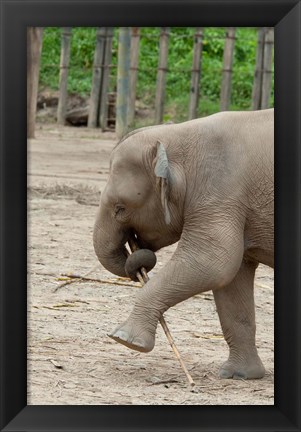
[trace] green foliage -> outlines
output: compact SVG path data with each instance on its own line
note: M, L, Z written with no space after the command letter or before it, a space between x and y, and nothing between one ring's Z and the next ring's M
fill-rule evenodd
M68 90L73 93L77 93L83 95L89 94L91 89L92 69L95 45L96 28L72 28L70 60L70 67L68 79ZM41 64L40 83L44 86L48 86L57 90L59 83L60 46L61 40L61 28L45 28L44 31Z
M193 52L193 36L195 32L194 28L170 28L168 60L168 70L166 84L165 122L170 119L178 121L187 119ZM219 110L219 104L223 62L223 54L226 28L205 28L203 34L203 46L201 72L199 115L206 115ZM252 88L253 84L257 41L257 30L250 28L237 28L236 32L235 51L233 66L231 102L231 109L249 109L251 105ZM83 95L89 95L91 90L92 70L95 45L96 28L73 28L71 43L71 61L68 82L68 91ZM137 98L152 109L154 107L159 48L159 42L160 28L141 28L141 34L139 56L139 67L137 87ZM61 33L61 28L45 28L44 32L40 81L41 85L57 89L59 80L60 47ZM118 28L115 32L113 40L113 49L112 64L117 66ZM112 91L116 86L116 67L112 67L110 84ZM273 105L273 93L270 100Z
M40 83L54 89L58 88L59 67L60 51L60 33L58 28L45 28L43 35L43 43L41 57L40 79Z

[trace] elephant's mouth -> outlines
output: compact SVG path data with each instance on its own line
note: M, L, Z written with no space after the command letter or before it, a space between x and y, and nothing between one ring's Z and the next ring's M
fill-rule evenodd
M156 252L159 248L152 242L148 241L144 239L138 234L136 232L132 232L131 235L135 240L140 249L148 249L154 252Z
M180 236L174 234L169 232L165 233L162 233L156 230L152 231L153 232L144 233L143 236L136 231L137 230L132 230L130 236L134 235L134 238L138 245L142 249L148 249L152 251L152 252L156 252L164 247L168 246L175 243L179 240Z

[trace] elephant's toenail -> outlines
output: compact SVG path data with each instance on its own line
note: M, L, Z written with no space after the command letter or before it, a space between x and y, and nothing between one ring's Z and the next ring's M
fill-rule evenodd
M243 373L237 372L233 375L233 379L242 380L242 379L246 379L246 375Z
M136 338L131 342L138 347L144 348L145 346L144 342L139 338Z
M116 338L126 341L127 341L128 335L127 333L121 330L117 330L117 331L112 333L112 334L108 335L111 337Z
M223 369L220 369L219 373L219 377L223 379L227 379L232 378L232 374L227 370Z

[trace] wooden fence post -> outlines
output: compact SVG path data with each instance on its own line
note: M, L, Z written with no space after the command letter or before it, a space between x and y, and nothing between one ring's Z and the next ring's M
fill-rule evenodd
M199 97L199 87L201 71L201 64L203 33L202 28L196 28L196 32L194 36L194 48L192 70L190 91L189 112L189 119L195 119L197 116Z
M27 27L27 138L34 138L35 134L35 124L37 104L38 87L39 79L40 60L42 45L42 40L43 28L39 27Z
M139 27L132 27L131 44L131 54L130 77L130 89L128 117L128 124L131 125L133 124L135 116L135 112L136 90L138 70L139 49L140 37L140 31Z
M112 46L114 31L114 27L108 27L106 32L105 47L104 59L103 64L103 69L100 98L99 122L100 126L103 130L107 127L108 115L108 94L109 84L110 70L112 58Z
M265 109L269 107L269 101L271 92L272 78L272 66L273 56L274 34L274 28L268 28L265 33L264 50L263 68L262 79L261 104L261 109Z
M94 56L93 69L93 73L91 90L89 111L88 122L88 127L92 128L96 128L97 124L99 109L99 103L101 84L103 71L102 67L104 54L105 39L106 27L102 27L97 29L96 34L96 44Z
M168 58L169 27L161 27L160 42L159 62L157 76L156 96L155 103L155 123L158 124L162 123L163 119L164 105L165 93L166 77Z
M265 28L258 28L258 37L256 55L256 60L254 77L252 93L252 110L256 110L260 109L261 103L262 78L263 62L264 37L265 32Z
M129 86L130 53L130 27L120 27L119 32L118 55L117 80L117 91L116 114L116 132L119 139L123 137L126 133L128 128L127 122L128 116Z
M226 33L226 37L225 41L223 61L223 73L221 90L220 103L220 110L224 111L229 109L231 96L231 87L232 69L234 49L235 39L235 27L229 27Z
M67 90L68 72L70 57L71 27L62 27L61 49L60 66L59 99L57 113L57 120L58 124L64 125L65 121L67 105Z

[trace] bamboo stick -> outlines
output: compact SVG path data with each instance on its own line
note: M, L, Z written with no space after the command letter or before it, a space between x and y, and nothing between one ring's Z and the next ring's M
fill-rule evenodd
M99 264L97 262L97 265L96 265L81 277L76 279L75 278L62 283L63 284L58 285L53 291L54 294L58 289L59 289L67 285L76 281L76 280L78 281L83 279L98 268Z
M188 371L186 366L182 359L173 339L170 332L166 322L163 316L161 316L159 321L171 346L171 347L175 354L187 378L189 383L192 387L196 385L192 378ZM149 281L149 278L145 269L145 268L142 267L137 273L136 275L142 286ZM129 245L132 252L132 253L137 250L139 249L139 248L137 244L133 238L130 238L128 242Z
M68 274L66 273L61 275L71 279L75 279L74 280L75 283L76 279L82 281L87 281L96 282L104 284L114 285L130 287L136 288L140 288L139 285L135 285L134 283L126 282L117 282L117 281L101 279L97 278L93 278L85 276L83 276L75 274ZM69 284L69 281L65 281L68 282Z

